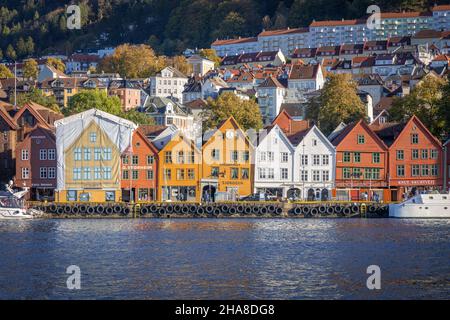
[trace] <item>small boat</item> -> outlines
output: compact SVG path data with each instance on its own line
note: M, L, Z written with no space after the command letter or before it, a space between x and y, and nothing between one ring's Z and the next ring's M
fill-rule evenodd
M421 194L417 195L397 204L389 204L389 217L400 218L450 218L450 193L445 194L433 193L428 194Z
M23 191L15 192L11 189L11 183L8 185L6 185L7 192L0 191L0 220L19 219L31 219L39 216L43 213L34 209L28 209L25 204L24 197L27 192L28 192L28 188L25 188Z

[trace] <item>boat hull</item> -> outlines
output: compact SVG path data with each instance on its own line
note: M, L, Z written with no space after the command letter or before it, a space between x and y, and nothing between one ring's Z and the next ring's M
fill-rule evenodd
M27 214L27 212L25 209L9 208L0 208L0 220L8 220L27 219L32 219L34 215Z
M408 203L404 204L393 204L389 205L389 217L398 218L450 218L450 205L444 204L435 204L431 203L423 204L413 204Z

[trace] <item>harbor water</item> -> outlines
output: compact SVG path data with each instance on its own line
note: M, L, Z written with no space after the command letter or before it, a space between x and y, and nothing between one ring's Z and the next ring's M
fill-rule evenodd
M0 221L0 299L449 299L450 293L450 220L346 219L78 219L40 219L28 221ZM367 268L372 265L379 266L381 289L369 290L366 283L368 277ZM67 279L72 275L65 272L69 266L79 266L81 289L67 289Z

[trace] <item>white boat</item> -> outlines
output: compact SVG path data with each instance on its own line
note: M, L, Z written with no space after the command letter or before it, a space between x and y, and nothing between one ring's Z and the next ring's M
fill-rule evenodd
M450 193L444 194L433 193L429 194L423 194L417 195L402 202L397 204L389 204L389 216L397 218L450 218Z
M6 185L7 192L0 192L0 220L15 219L31 219L40 216L41 212L37 210L33 209L27 209L23 198L28 191L27 187L23 191L15 192L10 188L11 182L10 185Z

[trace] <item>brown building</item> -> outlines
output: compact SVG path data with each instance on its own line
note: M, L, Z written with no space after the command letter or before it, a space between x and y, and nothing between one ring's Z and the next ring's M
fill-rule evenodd
M20 187L26 187L30 188L30 193L26 194L28 199L41 201L44 200L54 200L54 190L56 186L56 146L54 133L50 129L38 124L35 128L28 132L23 141L18 143L16 149L16 175L14 181L15 186Z
M388 184L391 189L391 200L397 201L408 195L413 195L417 192L442 189L443 183L443 155L441 142L435 137L430 132L416 116L412 116L408 122L404 123L388 123L373 125L370 126L389 148Z
M149 201L157 201L158 157L158 150L146 136L144 131L139 127L133 134L132 141L132 147L127 150L122 156L122 163L121 167L122 173L121 183L122 193L122 200L125 201L144 202Z
M8 183L14 175L15 171L15 151L17 139L17 135L18 127L16 123L6 110L5 106L0 106L0 128L1 132L0 137L0 182L4 184Z
M336 188L333 195L339 200L370 200L375 199L389 201L390 197L387 180L388 154L388 148L385 144L371 129L362 119L346 126L338 132L336 132L330 138L331 143L336 147Z

